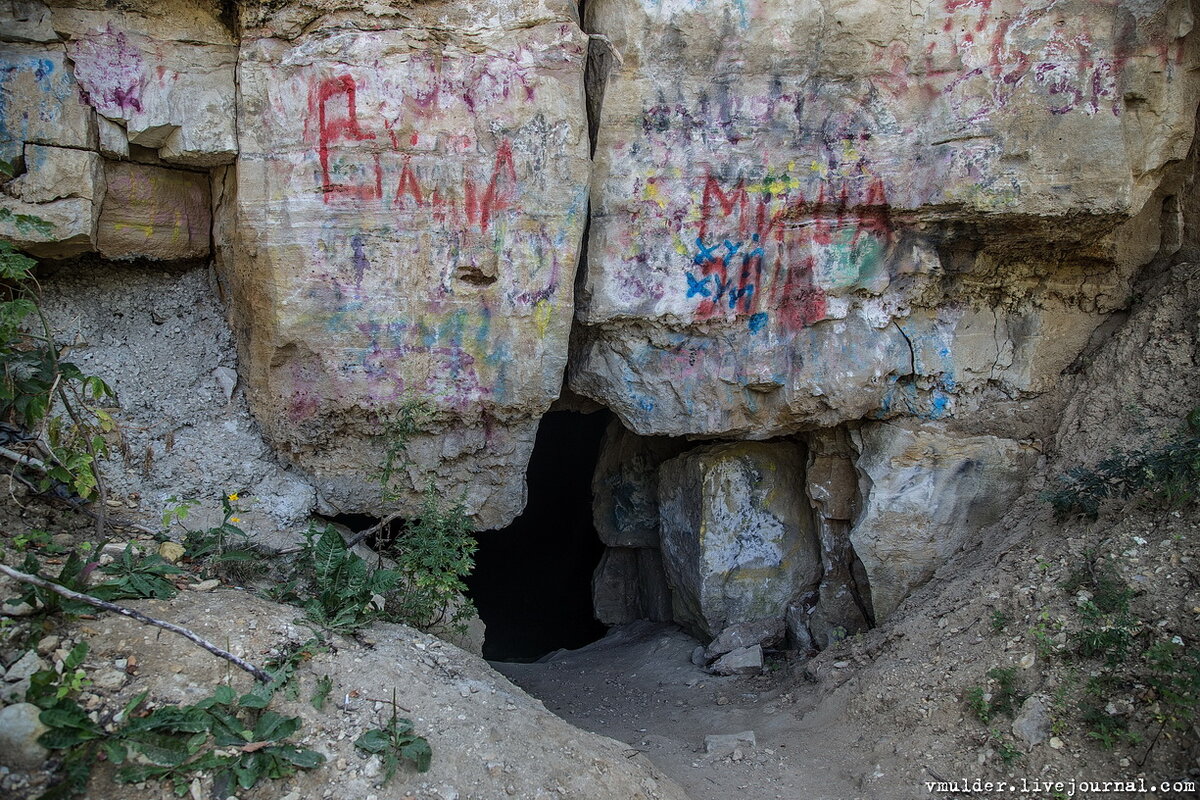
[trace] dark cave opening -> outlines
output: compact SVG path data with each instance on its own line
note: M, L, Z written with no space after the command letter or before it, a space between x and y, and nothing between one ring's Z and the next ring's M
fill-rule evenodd
M505 529L479 533L474 573L467 579L468 593L487 627L483 655L493 661L533 661L559 648L575 649L601 638L607 629L594 618L591 588L592 576L604 548L593 526L591 483L602 436L610 416L607 411L588 414L564 411L547 413L541 420L527 473L528 499L524 512Z

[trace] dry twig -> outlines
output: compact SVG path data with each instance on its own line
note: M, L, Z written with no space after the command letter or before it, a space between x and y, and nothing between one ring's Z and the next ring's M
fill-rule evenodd
M0 564L0 572L20 582L46 589L66 598L84 603L181 635L211 653L226 660L250 674L263 683L270 683L272 676L262 669L214 645L188 629L168 622L156 619L135 610L93 597L67 588L40 577Z

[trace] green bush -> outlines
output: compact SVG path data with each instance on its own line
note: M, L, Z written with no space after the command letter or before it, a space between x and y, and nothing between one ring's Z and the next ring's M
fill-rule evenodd
M1053 506L1057 519L1063 520L1075 515L1096 519L1103 503L1110 498L1125 500L1144 493L1157 502L1171 508L1181 507L1194 500L1200 481L1200 406L1187 415L1185 428L1157 449L1145 451L1118 450L1092 468L1077 466L1059 479L1057 487L1045 493L1044 498Z
M38 302L40 293L34 271L38 262L20 252L8 241L0 241L0 421L11 427L18 438L37 449L45 468L35 481L42 492L60 483L82 498L91 499L103 487L98 461L108 452L104 434L115 430L115 421L99 404L114 396L111 387L98 377L86 375L73 363L61 359L59 346ZM39 218L0 209L0 220L13 224L19 230L49 234L53 227ZM0 176L12 175L11 165L0 161Z

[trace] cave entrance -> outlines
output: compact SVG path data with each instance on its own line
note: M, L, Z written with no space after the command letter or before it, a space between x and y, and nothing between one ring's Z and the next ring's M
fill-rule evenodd
M591 482L603 434L611 416L607 411L584 414L568 410L546 413L541 420L527 473L528 499L524 512L505 529L479 532L474 572L467 580L468 592L487 628L483 651L486 660L530 662L560 648L575 649L601 638L607 629L593 617L592 575L605 548L593 527Z

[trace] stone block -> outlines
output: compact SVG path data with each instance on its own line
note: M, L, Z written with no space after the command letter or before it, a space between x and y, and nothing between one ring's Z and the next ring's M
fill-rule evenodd
M590 165L583 83L587 38L578 27L572 4L541 5L501 0L482 15L477 4L457 1L417 5L383 22L366 12L346 11L282 40L269 22L245 32L238 65L240 153L236 173L224 176L221 192L229 222L218 265L231 290L231 316L242 339L241 374L257 418L273 444L315 481L328 504L342 511L379 512L380 492L368 475L384 454L383 420L395 415L406 399L426 400L434 414L412 441L404 504L415 506L430 479L448 498L464 494L478 529L504 527L525 503L524 474L538 420L560 392L574 307L573 282L586 211Z
M699 447L662 464L659 474L659 500L664 566L673 594L675 620L700 638L709 639L731 624L774 617L783 618L790 601L815 587L821 573L821 563L807 502L803 496L803 461L798 447L790 443L740 443Z
M593 505L593 523L601 540L611 547L657 548L659 544L659 521L657 492L658 468L663 461L678 454L686 447L685 443L661 437L641 437L625 429L615 418L606 430L592 481Z
M872 423L852 433L860 452L856 465L862 476L863 510L850 532L850 539L868 577L875 621L883 621L910 591L927 581L938 567L962 546L967 536L1001 517L1017 496L1039 457L1035 448L1014 441L991 436L964 436L923 424Z
M165 261L207 257L210 251L211 221L209 181L207 174L125 162L108 162L104 168L107 189L98 224L98 250L108 259L144 258Z

